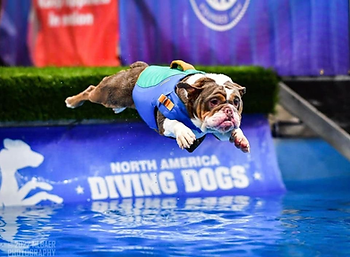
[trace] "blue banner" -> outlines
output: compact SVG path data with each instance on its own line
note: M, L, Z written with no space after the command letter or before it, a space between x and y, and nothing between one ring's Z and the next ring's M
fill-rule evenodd
M195 65L257 65L269 68L273 68L282 76L347 75L350 69L349 56L349 1L345 0L332 1L328 0L235 0L229 1L207 0L179 0L175 1L165 0L119 0L120 59L125 66L139 60L154 64L168 64L175 59L182 59ZM33 25L32 30L28 35L28 21L31 1L11 0L4 0L0 16L0 59L7 65L31 65L31 60L27 45L28 37L33 45L33 36L37 28ZM55 1L46 3L54 6ZM59 7L62 1L57 1ZM110 34L118 31L109 31Z
M272 67L281 75L287 76L348 74L349 66L349 24L348 19L349 1L345 0L330 1L326 0L306 0L302 1L288 0L238 0L234 1L198 0L161 1L155 0L129 0L120 2L121 61L125 64L129 64L137 60L141 60L151 63L169 63L174 59L182 59L195 65L257 65L265 67Z
M285 191L277 163L269 126L266 118L259 116L244 116L242 128L250 142L252 153L244 154L229 142L221 142L209 135L199 147L192 153L179 149L175 140L160 136L142 123L64 126L50 127L17 127L0 129L0 164L1 176L0 201L3 206L14 205L33 205L47 202L60 203L79 202L144 197L181 197L237 195L260 195Z

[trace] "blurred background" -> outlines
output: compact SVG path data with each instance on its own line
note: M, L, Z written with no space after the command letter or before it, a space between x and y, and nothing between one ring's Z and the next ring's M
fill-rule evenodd
M281 76L324 76L349 75L349 0L179 0L175 1L163 0L0 0L1 6L0 33L0 58L2 66L104 66L127 65L137 60L142 60L149 63L168 64L174 59L183 59L195 65L257 65L273 69Z

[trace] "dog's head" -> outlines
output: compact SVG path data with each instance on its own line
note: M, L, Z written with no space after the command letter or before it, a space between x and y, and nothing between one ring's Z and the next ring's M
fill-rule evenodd
M226 133L235 129L239 128L241 120L241 115L243 108L242 96L245 92L245 88L233 82L228 76L221 74L205 74L207 75L197 74L190 77L177 85L177 93L181 99L185 104L192 121L198 127L204 132L213 132Z

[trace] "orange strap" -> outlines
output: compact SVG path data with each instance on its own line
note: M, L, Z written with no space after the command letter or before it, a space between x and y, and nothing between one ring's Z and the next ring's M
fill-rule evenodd
M174 105L174 104L169 98L162 94L158 99L158 101L162 104L170 111L173 109Z

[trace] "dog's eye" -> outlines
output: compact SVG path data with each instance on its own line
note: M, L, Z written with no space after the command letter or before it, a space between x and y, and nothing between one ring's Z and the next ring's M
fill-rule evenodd
M233 101L234 106L237 107L239 106L240 102L240 101L239 97L235 97Z
M216 98L214 98L210 100L209 105L211 108L212 108L218 105L219 104L219 100Z

